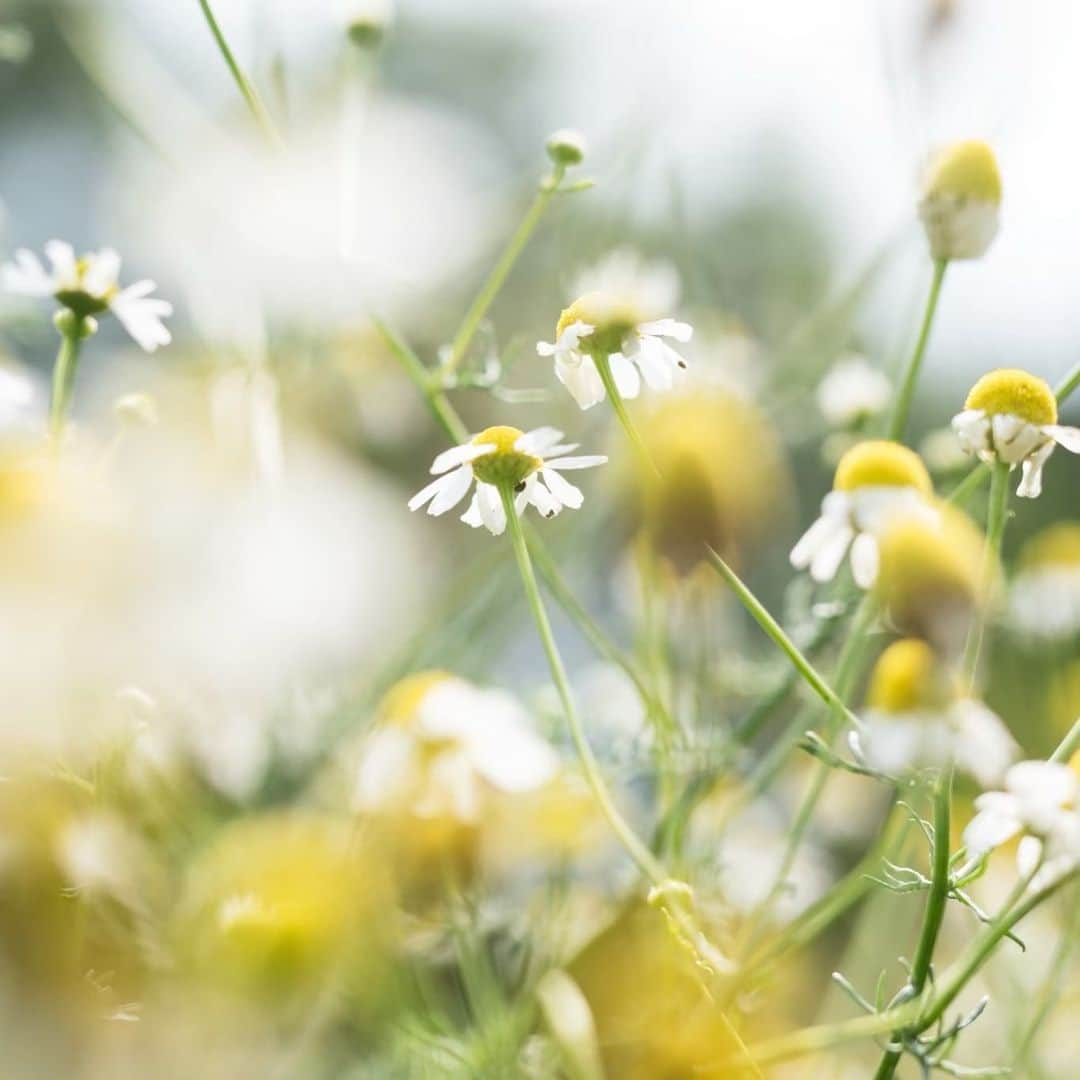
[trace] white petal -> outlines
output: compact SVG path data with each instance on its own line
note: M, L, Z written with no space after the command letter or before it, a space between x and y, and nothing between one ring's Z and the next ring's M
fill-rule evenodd
M143 350L149 353L155 352L158 347L168 345L172 339L171 334L161 319L172 314L172 306L165 300L149 298L130 298L121 293L111 301L110 309L130 335Z
M1039 838L1032 836L1023 836L1019 842L1017 849L1017 868L1021 877L1026 878L1034 872L1042 857L1043 843Z
M1080 429L1073 427L1057 425L1047 425L1042 428L1044 433L1050 436L1056 443L1072 453L1080 454Z
M537 354L545 358L554 356L558 350L557 345L546 342L538 342L536 346Z
M980 857L1006 842L1022 830L1022 823L1014 817L989 810L983 810L978 813L966 827L963 834L964 843L973 857Z
M562 508L562 503L538 480L527 487L528 501L537 508L542 515L549 518L557 515Z
M524 453L542 457L563 438L563 432L549 426L545 426L526 432L515 441L514 449Z
M437 482L440 486L434 498L428 508L427 513L432 516L438 516L452 509L459 504L468 492L472 484L473 478L473 473L470 465L466 464L459 468L439 478Z
M469 442L449 449L440 453L434 460L430 469L431 474L439 474L493 452L498 448L491 444L476 444Z
M410 499L407 505L410 511L414 511L418 509L434 497L437 492L440 490L446 477L440 477L427 485L414 495Z
M374 731L365 741L354 788L353 805L357 810L373 810L386 807L405 796L418 778L417 746L415 740L405 731L396 727L385 727Z
M851 548L851 566L854 579L857 585L864 590L872 587L877 577L879 566L879 551L877 542L874 536L869 533L860 533L855 539Z
M580 344L580 339L589 336L594 332L594 326L579 320L566 327L558 339L558 349L576 351Z
M60 287L76 286L78 282L77 264L74 250L70 244L56 240L52 240L45 244L45 251L52 265L53 275Z
M983 410L965 410L952 418L952 427L963 449L969 453L982 454L992 450L990 438L990 421Z
M477 482L477 505L483 525L494 535L501 535L506 529L506 514L499 491L494 485Z
M574 354L570 357L560 353L555 362L555 370L557 378L565 386L581 409L586 410L604 400L606 394L602 381L591 357Z
M26 249L19 249L15 254L15 262L6 264L2 267L2 280L4 289L15 294L33 297L44 297L52 295L56 290L56 282L45 270L37 256Z
M1040 496L1042 489L1042 473L1044 465L1052 453L1055 446L1055 442L1049 441L1023 461L1021 481L1017 488L1017 496L1027 498L1036 498Z
M564 505L573 509L578 509L583 504L584 498L583 493L574 485L567 481L551 468L545 468L540 471L540 475L550 491L557 500Z
M1005 778L1005 786L1008 792L1024 800L1034 799L1054 805L1061 806L1074 800L1080 787L1080 780L1069 766L1055 762L1034 760L1020 762L1009 769Z
M1006 771L1018 754L1019 748L1008 729L995 713L979 701L966 699L956 702L948 715L956 731L955 754L958 765L973 776L984 788L1001 784Z
M790 561L793 567L800 570L808 567L816 554L845 523L833 516L824 514L813 522L796 543L790 554Z
M482 527L484 523L479 511L479 497L475 492L469 506L464 514L461 515L460 520L465 523L474 528Z
M670 337L680 342L689 342L693 335L693 329L689 324L669 318L639 324L636 328L639 334L650 336Z
M639 396L641 381L637 367L619 352L609 356L609 362L613 378L621 396L625 399L633 399Z
M669 359L662 341L656 338L641 338L639 350L634 358L645 381L652 390L665 391L670 389L674 382L673 366Z
M545 461L545 468L561 471L570 471L590 468L605 464L609 459L604 455L582 455L550 459Z
M82 280L84 290L92 296L102 298L117 286L121 264L121 256L113 249L104 249L100 252L86 257ZM134 296L141 297L153 290L153 283L144 283L138 285L139 291ZM149 284L149 288L144 287Z
M810 575L815 581L822 583L833 580L855 536L854 530L849 525L843 525L816 554L810 565Z

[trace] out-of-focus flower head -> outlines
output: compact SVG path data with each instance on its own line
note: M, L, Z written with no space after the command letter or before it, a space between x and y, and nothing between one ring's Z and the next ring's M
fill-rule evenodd
M821 515L792 549L791 564L798 569L808 568L815 582L832 581L850 549L852 574L861 588L870 588L878 572L879 557L877 536L893 519L932 516L927 501L932 492L932 483L924 464L917 454L899 443L883 440L858 443L844 454L837 466L832 491L823 499Z
M584 160L586 152L586 142L582 133L572 129L559 129L551 134L546 141L546 150L549 157L554 164L566 167L581 164Z
M1016 491L1020 497L1037 498L1042 491L1042 469L1057 444L1072 452L1080 454L1080 429L1059 425L1057 401L1052 390L1044 380L1020 369L997 369L978 380L968 395L964 410L953 418L953 427L964 449L988 463L1002 462L1011 466L1022 465L1022 480Z
M396 6L393 0L341 0L340 4L347 35L352 43L362 48L370 48L377 47L393 25L396 15Z
M831 427L842 429L858 428L868 420L880 415L888 405L892 396L892 386L889 378L860 355L853 354L842 358L832 367L818 386L817 401L824 418Z
M119 288L121 257L111 248L77 257L71 245L53 239L44 248L52 267L47 271L35 254L25 249L16 252L14 263L5 264L2 269L2 287L13 293L35 298L52 297L78 320L93 328L93 318L109 312L115 315L139 346L149 353L171 342L171 336L162 319L172 314L172 304L150 295L156 288L154 281L142 280L124 289Z
M582 505L584 497L581 491L562 476L561 471L582 469L604 464L608 459L602 455L568 456L578 445L562 443L563 432L545 426L526 433L510 426L497 426L483 430L466 443L439 454L431 466L431 472L439 477L411 498L408 509L414 511L426 505L428 515L438 516L456 507L475 484L476 489L468 509L460 519L474 528L482 526L495 535L501 535L506 529L506 515L500 491L505 488L514 492L514 508L519 517L528 505L533 505L544 517L553 517L567 507L577 509Z
M878 536L880 563L874 592L891 622L901 633L927 639L947 657L964 644L971 616L982 604L992 602L1000 576L997 567L990 567L992 578L989 593L983 592L981 572L986 545L982 532L968 516L945 502L931 502L933 513L894 518Z
M936 259L975 259L984 255L999 230L999 214L1002 197L1002 183L996 159L990 147L982 141L968 140L948 146L933 158L924 178L919 211L927 236L932 256Z
M872 672L862 719L862 731L850 735L854 750L873 767L894 777L923 767L940 768L954 762L986 788L1000 783L1005 772L1017 755L1019 748L1000 718L979 701L962 695L960 684L953 673L928 643L920 639L903 639L891 644L880 656Z
M386 942L384 912L391 897L387 880L371 850L359 841L348 822L311 813L291 812L244 818L224 828L191 866L176 917L174 930L178 952L186 969L215 989L223 988L269 1000L286 999L330 986L357 986L376 969Z
M1020 553L1018 571L1011 585L1009 615L1012 625L1021 632L1034 638L1053 639L1068 639L1080 632L1080 522L1061 522L1051 526L1028 541Z
M667 341L688 342L693 328L664 315L674 307L678 297L678 276L667 263L648 264L631 249L616 249L604 261L580 276L573 293L577 298L562 312L556 328L554 343L538 342L537 351L540 356L554 358L556 375L582 409L590 408L605 399L606 392L594 358L599 355L607 358L616 387L623 398L635 398L639 395L642 377L653 390L669 391L687 364L683 358Z
M970 458L958 441L951 426L937 428L927 433L919 443L919 452L933 476L945 476L953 474L970 467Z
M790 503L791 484L779 437L756 407L724 389L703 386L666 396L640 415L640 430L657 469L634 471L632 492L641 526L652 548L679 574L689 574L707 558L707 545L739 565L752 556L783 516Z
M37 380L27 371L16 365L5 362L0 356L0 440L31 433L42 429L45 412L43 391Z

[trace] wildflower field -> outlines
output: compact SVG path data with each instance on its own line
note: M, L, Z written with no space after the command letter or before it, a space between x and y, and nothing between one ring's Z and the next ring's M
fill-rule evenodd
M1068 0L823 0L671 0L0 0L0 1076L18 1078L730 1080L973 1077L1072 1080L1080 1076L1080 382L1080 165L1071 136L1080 14Z

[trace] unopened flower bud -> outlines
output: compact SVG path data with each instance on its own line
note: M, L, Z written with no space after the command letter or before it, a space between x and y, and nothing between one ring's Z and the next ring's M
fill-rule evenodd
M555 165L572 166L580 164L584 160L586 149L584 136L579 132L573 129L560 129L550 135L546 144L546 149L549 157Z
M393 23L395 12L392 0L349 0L346 6L346 17L347 35L350 41L359 48L372 49L380 45L386 33Z
M984 142L969 140L950 145L934 158L925 176L922 198L918 208L934 259L972 259L982 257L998 232L1002 189L1001 178L993 151Z

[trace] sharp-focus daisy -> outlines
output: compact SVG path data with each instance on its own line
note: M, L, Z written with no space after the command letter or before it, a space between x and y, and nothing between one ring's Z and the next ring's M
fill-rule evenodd
M933 514L926 499L933 491L929 474L917 454L898 443L882 440L859 443L844 454L837 466L833 488L823 501L821 514L793 548L790 559L796 569L808 568L815 581L824 582L833 579L850 548L852 573L859 587L870 588L877 575L879 558L876 534L894 518Z
M860 732L853 732L849 739L857 756L879 771L895 777L924 767L939 768L952 762L975 778L984 788L999 784L1017 755L1018 747L1002 720L981 702L959 695L956 681L926 642L918 639L904 639L893 643L882 653L872 673Z
M852 355L844 358L831 368L818 387L817 396L818 405L827 423L831 426L845 429L855 427L882 413L892 397L892 385L887 376L872 366L862 356Z
M945 149L933 159L924 179L923 195L918 208L928 239L932 256L936 259L972 259L982 257L998 232L1002 189L1001 178L993 151L983 142L971 140L957 143Z
M976 799L975 805L978 812L964 831L964 842L972 859L978 859L1019 835L1023 836L1017 851L1018 868L1022 876L1030 875L1041 862L1039 878L1032 882L1033 887L1073 867L1080 858L1080 815L1076 808L1077 796L1080 792L1080 777L1071 765L1042 761L1025 761L1011 767L1005 775L1003 791L986 792Z
M600 455L568 456L577 444L562 445L563 433L551 427L542 427L526 433L510 426L495 426L485 430L466 443L441 453L432 464L431 472L439 477L415 495L408 504L412 512L426 505L428 514L438 516L454 508L467 496L475 479L476 489L469 507L461 520L473 527L483 526L497 536L506 529L506 518L499 488L507 487L515 493L514 505L519 516L530 503L546 517L552 517L565 508L578 509L584 501L582 491L562 477L561 472L588 468L606 463L607 457Z
M489 793L518 794L535 791L552 781L560 768L557 753L535 732L528 714L512 696L500 690L483 689L445 672L435 671L409 676L390 691L380 710L380 721L364 744L355 782L353 802L357 810L372 812L403 812L422 818L445 818L469 824L479 820Z
M1047 639L1068 639L1080 632L1080 522L1062 522L1048 528L1028 542L1021 552L1018 571L1011 585L1009 611L1010 621L1017 630L1032 637Z
M964 410L953 418L952 425L964 449L987 463L1003 462L1011 466L1022 465L1022 478L1016 492L1020 497L1037 498L1042 490L1042 469L1057 444L1072 452L1080 454L1080 429L1059 425L1057 400L1049 385L1040 378L1020 369L998 369L980 378L967 397Z
M654 390L669 390L687 363L667 341L688 342L694 333L688 324L661 316L678 301L678 278L668 264L646 264L631 250L618 249L601 264L580 277L574 294L579 297L563 311L557 324L554 343L538 342L537 354L555 359L555 373L583 410L604 400L605 390L596 362L596 356L606 358L619 394L625 398L638 397L642 378Z
M172 304L150 295L156 287L153 281L143 280L121 290L118 280L122 260L116 251L107 249L77 258L71 245L55 240L48 243L44 249L52 267L47 271L36 255L24 248L16 252L15 261L2 266L3 287L12 293L32 297L52 297L82 321L111 311L140 347L151 354L160 346L170 344L171 336L162 319L172 314Z

